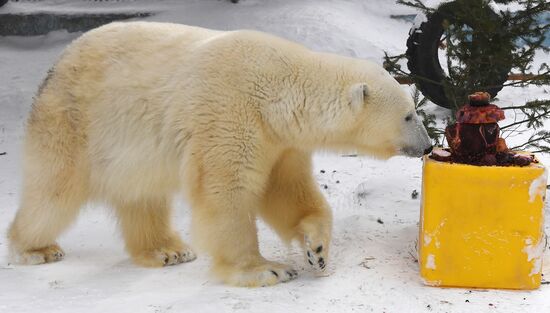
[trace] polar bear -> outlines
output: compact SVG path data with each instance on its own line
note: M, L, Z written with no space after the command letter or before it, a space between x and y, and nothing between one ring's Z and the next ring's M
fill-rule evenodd
M312 152L321 149L356 152L382 158L400 154L418 157L432 146L426 132L415 112L412 99L382 67L367 61L311 51L297 44L268 34L252 31L217 31L175 24L144 22L111 23L86 33L68 47L39 90L29 117L24 148L23 184L20 207L8 232L11 250L18 262L34 264L58 261L65 255L55 240L76 218L80 207L88 201L99 201L112 206L119 220L127 250L135 263L152 268L194 260L196 254L177 234L170 221L171 201L174 194L182 191L192 206L192 231L198 246L211 256L213 272L225 283L240 286L266 286L293 279L298 273L289 266L264 259L259 252L255 219L259 216L286 241L298 240L303 248L306 261L316 270L324 270L328 260L332 216L312 174Z

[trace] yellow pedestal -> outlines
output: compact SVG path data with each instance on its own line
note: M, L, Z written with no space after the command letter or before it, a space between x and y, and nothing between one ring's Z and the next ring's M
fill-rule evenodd
M525 167L475 166L440 162L424 157L421 220L419 242L419 255L420 273L426 284L436 286L480 288L533 289L539 288L541 279L542 257L544 246L544 201L547 179L547 173L542 165L535 164Z

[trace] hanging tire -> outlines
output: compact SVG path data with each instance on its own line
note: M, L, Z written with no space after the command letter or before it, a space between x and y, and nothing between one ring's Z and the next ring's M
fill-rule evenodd
M427 19L418 26L411 29L407 43L406 55L408 60L407 64L409 71L413 75L416 87L431 101L440 106L447 108L457 108L466 102L466 96L470 93L476 91L486 91L494 98L503 87L503 83L508 79L508 74L511 69L509 65L512 57L513 43L505 41L505 21L488 6L483 6L483 10L476 11L477 15L469 14L468 10L472 7L472 1L464 0L457 0L452 2L444 3L435 11L427 16ZM461 90L459 94L454 94L447 86L453 85L451 80L441 66L438 53L441 38L445 30L450 25L462 27L467 26L473 31L470 48L483 51L476 51L482 58L473 70L489 75L473 75L472 80L479 80L469 88L477 90ZM482 25L490 30L485 29L480 33L474 31Z

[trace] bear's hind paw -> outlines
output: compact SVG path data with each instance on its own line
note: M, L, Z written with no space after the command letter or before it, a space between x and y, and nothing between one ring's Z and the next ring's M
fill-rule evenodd
M47 263L51 263L59 261L63 259L65 254L61 248L56 244L45 247L36 249L27 250L16 257L16 262L18 263L30 265L35 265Z
M287 282L294 279L298 276L298 272L289 266L273 262L267 262L266 264L258 265L251 268L243 269L234 269L222 274L226 283L237 286L244 287L264 287L274 285L283 282Z

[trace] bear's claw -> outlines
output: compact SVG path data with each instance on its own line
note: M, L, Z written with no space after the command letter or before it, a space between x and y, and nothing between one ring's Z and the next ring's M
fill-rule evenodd
M192 261L196 259L196 256L192 250L184 250L182 251L171 251L161 252L161 254L164 254L164 266L173 265Z
M277 278L278 282L286 282L291 280L297 277L298 276L298 272L296 270L292 269L287 270L279 269L271 269L270 272ZM266 287L272 284L263 284L262 287Z
M308 236L305 236L304 239L306 253L306 257L307 261L315 270L320 271L324 271L326 267L326 250L323 245L324 244L313 245L312 242Z
M264 263L245 268L233 268L229 270L225 269L221 275L228 275L224 278L225 282L236 286L247 287L265 287L292 280L298 276L298 272L292 268L286 265L273 262L266 262Z
M298 272L292 268L288 269L282 268L274 268L269 270L270 273L275 277L275 281L269 278L265 279L262 278L260 279L265 281L260 285L263 287L269 286L281 282L287 282L294 279L298 276ZM259 274L260 278L261 277L265 275Z
M23 263L21 264L36 265L46 263L58 262L63 259L65 254L61 248L56 244L42 248L30 250L23 252L19 257L18 262Z
M144 253L139 254L141 255L134 256L134 260L137 264L148 267L158 267L174 265L178 264L192 261L196 259L196 255L191 249L186 247L179 251L165 248L159 249L152 252Z

